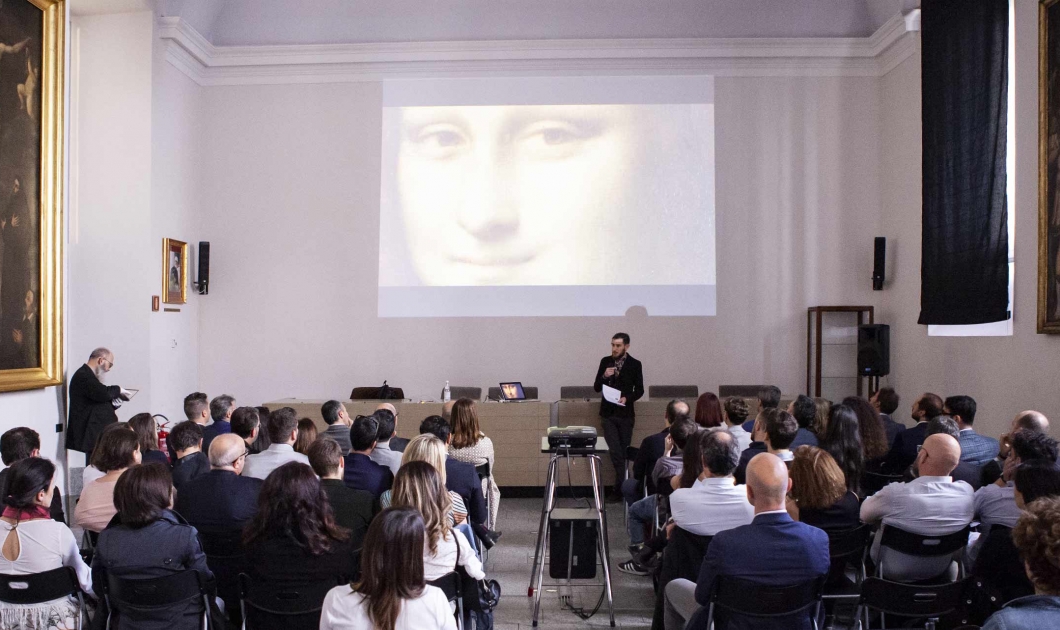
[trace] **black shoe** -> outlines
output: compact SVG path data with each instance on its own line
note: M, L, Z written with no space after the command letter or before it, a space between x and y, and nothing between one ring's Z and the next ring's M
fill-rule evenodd
M482 546L487 550L492 549L502 535L502 532L498 531L487 530L485 534L480 539Z

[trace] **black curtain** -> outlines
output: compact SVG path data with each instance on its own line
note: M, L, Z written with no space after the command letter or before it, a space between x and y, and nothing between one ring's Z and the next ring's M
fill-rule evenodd
M1008 319L1008 247L1006 183L1008 0L923 0L921 9L922 69L923 216L920 324L976 324Z

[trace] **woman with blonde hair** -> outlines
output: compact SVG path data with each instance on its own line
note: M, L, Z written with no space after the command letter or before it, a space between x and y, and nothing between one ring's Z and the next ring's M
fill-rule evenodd
M441 440L431 434L421 434L410 441L402 455L401 464L403 466L410 462L416 461L425 462L431 464L439 474L444 488L446 481L445 461L447 456L446 446ZM466 521L468 512L463 500L456 492L448 491L452 506L447 515L450 526L458 525ZM383 510L392 504L392 490L387 490L380 496L380 506Z
M488 500L490 514L487 528L495 531L500 498L500 492L492 474L494 467L495 453L492 441L481 432L474 401L467 398L460 398L454 404L451 414L452 438L449 448L449 456L456 460L478 466L489 463L490 475L482 481L483 491Z

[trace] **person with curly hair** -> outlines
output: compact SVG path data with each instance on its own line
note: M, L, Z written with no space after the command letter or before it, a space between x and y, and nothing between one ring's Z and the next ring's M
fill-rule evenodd
M1034 587L1036 594L1011 600L1006 606L988 619L982 630L1000 630L1060 627L1060 498L1049 497L1038 499L1027 506L1027 510L1020 518L1012 532L1012 537L1024 563L1027 575Z

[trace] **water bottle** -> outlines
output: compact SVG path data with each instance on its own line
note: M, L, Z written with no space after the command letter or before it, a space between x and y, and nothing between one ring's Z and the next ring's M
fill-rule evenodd
M451 399L451 395L449 381L446 381L443 391L443 402L448 403Z

